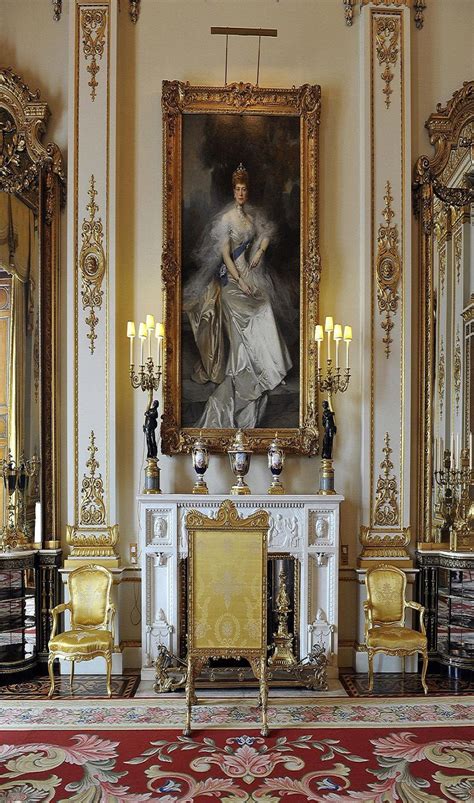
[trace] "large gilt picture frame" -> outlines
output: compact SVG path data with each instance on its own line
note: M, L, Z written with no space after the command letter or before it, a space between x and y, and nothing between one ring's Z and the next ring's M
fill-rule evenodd
M238 427L244 429L252 450L265 452L276 433L286 451L313 456L319 448L316 406L314 325L317 321L320 272L318 229L320 86L306 84L292 89L269 89L241 83L218 87L193 86L177 81L164 81L162 96L164 164L163 168L164 218L162 277L164 292L165 341L163 377L162 450L166 455L188 451L201 431L213 452L226 451Z

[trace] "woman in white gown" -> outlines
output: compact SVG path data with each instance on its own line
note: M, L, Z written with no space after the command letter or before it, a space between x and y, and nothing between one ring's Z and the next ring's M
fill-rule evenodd
M241 164L232 175L234 202L215 218L196 255L199 266L196 276L185 288L184 308L188 314L201 361L195 366L192 378L201 383L211 381L217 384L196 426L206 428L257 428L263 417L267 402L267 393L283 381L292 364L288 349L280 333L272 307L273 285L264 272L264 256L274 229L260 211L248 206L248 174Z

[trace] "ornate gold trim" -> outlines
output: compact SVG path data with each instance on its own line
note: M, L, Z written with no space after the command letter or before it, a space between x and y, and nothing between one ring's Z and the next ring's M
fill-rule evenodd
M354 6L354 0L343 0L345 17L345 21L347 26L351 26L353 24Z
M52 0L53 8L53 17L54 21L59 21L61 17L62 11L62 0Z
M379 476L377 483L374 513L374 521L375 525L388 527L396 525L399 521L398 491L397 482L395 475L389 476L394 466L390 458L392 451L390 444L390 437L387 431L384 440L385 445L382 451L385 456L379 467L383 470L383 476Z
M98 84L96 77L100 70L98 62L102 57L105 49L105 33L107 21L107 13L105 9L83 7L81 10L81 25L83 37L82 43L84 57L86 61L90 58L91 62L86 68L91 77L88 83L90 90L91 101L95 101Z
M459 228L454 231L453 237L453 242L454 262L456 274L456 280L459 285L461 275L461 271L463 248L462 230ZM461 215L463 215L463 210L461 207Z
M106 523L106 512L104 500L104 490L102 476L100 473L96 476L96 472L100 465L95 458L98 449L95 444L95 434L91 429L90 440L90 444L88 450L90 456L86 463L86 465L89 470L89 476L85 473L82 480L81 496L80 519L81 525L92 526L98 526Z
M454 163L459 164L463 156L460 140L474 130L474 80L463 84L462 88L455 92L445 107L439 104L435 113L431 115L426 125L435 150L432 157L422 156L416 161L413 186L415 210L420 222L419 255L421 313L419 346L420 350L420 404L417 418L420 423L416 488L420 491L417 524L420 542L432 542L434 538L432 530L432 470L433 398L436 391L433 380L433 363L435 352L435 287L433 274L432 241L434 214L435 182L447 182L451 175ZM453 195L452 200L455 206L464 205L465 197Z
M66 525L66 542L71 548L71 552L69 558L65 563L65 567L82 565L77 563L77 559L85 559L81 562L89 562L93 559L102 558L103 560L114 561L118 566L118 557L114 548L118 542L119 534L118 525L115 525L99 529L91 528L80 528L73 525Z
M390 346L392 342L391 331L395 327L391 316L397 312L400 298L397 290L401 273L401 258L399 250L399 237L397 224L391 226L391 221L395 214L390 206L393 199L391 192L391 183L386 181L386 192L384 196L385 206L381 213L386 223L379 226L378 237L378 250L376 264L377 296L379 314L385 314L385 318L382 322L381 326L384 333L383 342L385 346L385 352L387 360L391 352Z
M406 7L410 8L412 4L412 0L360 0L361 11L365 5L382 6L390 7L388 6ZM413 0L414 18L415 25L418 30L422 29L424 24L424 11L426 7L426 0ZM353 9L358 0L343 0L345 11L345 17L346 25L352 26L353 22Z
M444 295L445 288L446 274L447 261L446 244L440 250L438 255L439 267L439 274L441 294Z
M317 424L317 395L315 379L316 355L313 333L317 317L321 268L318 235L318 197L319 131L321 104L320 87L306 84L292 89L261 88L248 83L236 83L221 87L203 87L177 81L164 81L162 95L164 164L163 179L164 205L164 237L162 257L162 278L164 286L166 330L168 334L165 346L163 396L162 450L166 455L187 452L200 433L198 428L181 427L181 266L182 126L184 114L225 114L292 115L300 118L301 187L300 272L300 411L298 428L278 429L279 438L285 451L311 455L316 454L319 447L319 432ZM225 452L236 430L230 429L207 429L205 437L213 451ZM250 446L255 451L262 452L267 450L276 430L259 428L248 433Z
M364 568L373 567L384 562L390 564L390 558L393 562L393 565L407 567L414 566L406 548L410 545L411 535L410 526L401 530L387 530L383 532L376 532L365 526L361 526L359 536L362 547L362 551L358 560L358 564L360 568Z
M90 342L89 348L92 355L95 349L95 341L97 339L96 328L99 320L94 310L102 308L103 294L101 287L106 267L106 260L103 248L103 242L104 234L101 216L96 218L99 208L95 202L95 198L98 194L95 188L95 177L91 174L88 193L90 200L86 207L89 214L89 219L82 222L82 243L79 260L82 283L81 291L83 311L90 310L85 320L89 328L87 336Z
M456 340L453 358L453 369L454 391L456 414L459 414L459 408L461 389L462 363L461 360L461 342L460 340L459 325L456 331Z
M130 19L133 24L136 24L138 20L140 12L140 0L129 0L129 13Z
M376 51L379 66L385 65L381 77L385 84L382 91L385 96L385 104L388 110L391 103L390 95L394 92L391 87L391 83L394 77L391 67L396 65L399 53L400 21L398 17L392 16L381 16L376 18L375 23L375 31L376 35L375 39Z
M445 377L445 359L444 344L443 337L441 337L440 348L440 355L438 365L438 397L439 401L440 415L443 415L444 401Z

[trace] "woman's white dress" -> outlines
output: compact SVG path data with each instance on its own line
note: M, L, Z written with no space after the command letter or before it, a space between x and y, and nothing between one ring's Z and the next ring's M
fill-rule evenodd
M198 382L212 381L218 384L205 406L205 410L195 426L206 428L258 428L264 414L267 401L267 392L277 387L287 374L292 364L288 349L280 333L271 304L272 284L264 273L263 256L255 268L250 267L253 257L264 238L270 238L274 229L259 211L233 206L214 221L210 233L200 250L200 260L203 265L201 281L191 282L185 294L185 305L201 358L193 373L193 379ZM245 294L222 263L220 270L222 278L215 274L203 287L203 278L208 273L210 260L216 265L226 242L230 244L230 251L239 274L251 290L251 295ZM192 286L198 297L189 298Z

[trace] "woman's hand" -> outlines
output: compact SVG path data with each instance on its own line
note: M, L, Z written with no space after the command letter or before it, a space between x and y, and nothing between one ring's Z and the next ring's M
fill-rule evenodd
M240 275L237 281L237 282L237 283L239 287L245 294L249 296L253 294L250 287Z
M252 269L256 267L257 267L264 252L262 248L259 248L255 253L250 263L250 268Z

